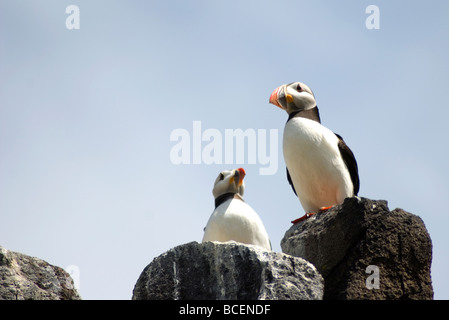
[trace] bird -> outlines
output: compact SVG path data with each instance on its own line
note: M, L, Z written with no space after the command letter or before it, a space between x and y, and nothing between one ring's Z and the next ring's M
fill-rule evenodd
M245 244L257 246L271 252L271 243L267 232L261 219L254 209L243 200L245 185L243 180L246 174L243 168L230 170L225 170L219 173L214 183L213 191L212 191L215 201L215 208L209 219L205 228L202 242L213 241L221 242L234 241Z
M283 135L283 154L286 165L287 179L305 211L305 215L292 221L293 225L300 222L317 213L326 211L332 207L342 203L346 197L357 196L360 186L357 162L353 153L341 136L322 125L319 112L314 93L307 85L301 82L294 82L277 87L268 98L270 103L288 112L288 119L285 125Z

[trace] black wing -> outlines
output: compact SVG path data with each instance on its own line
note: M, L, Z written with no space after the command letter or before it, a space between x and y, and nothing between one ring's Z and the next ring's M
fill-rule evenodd
M287 179L293 190L293 191L297 197L296 189L295 191L295 189L290 175L289 172L288 168L286 168L287 178Z
M356 160L354 154L346 144L341 136L335 133L339 140L338 145L339 150L345 164L348 169L353 185L354 195L357 195L359 191L360 183L358 172L358 168Z

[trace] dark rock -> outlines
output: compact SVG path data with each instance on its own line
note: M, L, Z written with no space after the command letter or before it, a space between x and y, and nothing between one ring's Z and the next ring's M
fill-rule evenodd
M234 242L219 243L215 242L202 243L192 242L178 246L155 258L142 272L135 286L132 299L137 300L176 299L182 300L209 299L244 299L248 300L259 299L322 299L323 281L321 276L312 265L303 259L280 253L266 251L258 247L244 245Z
M325 279L324 299L434 299L430 273L432 254L432 246L431 239L423 222L420 218L401 209L389 210L386 201L375 201L364 198L353 197L345 200L343 204L334 207L324 213L320 213L291 227L280 242L284 253L304 258L315 266ZM374 271L378 272L377 280Z
M0 300L79 300L81 299L77 291L74 287L73 281L69 274L63 269L59 267L51 265L40 259L28 256L20 253L9 251L0 246Z

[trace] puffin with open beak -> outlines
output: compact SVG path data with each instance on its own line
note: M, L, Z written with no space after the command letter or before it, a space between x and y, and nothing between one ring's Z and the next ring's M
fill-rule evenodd
M308 86L300 82L294 82L280 86L274 90L270 96L269 102L274 105L288 112L288 119L284 127L283 142L283 154L287 169L287 178L305 211L305 215L291 222L297 223L319 212L323 212L335 205L340 204L348 197L356 196L359 191L359 180L357 163L353 153L346 144L341 136L333 132L321 124L320 117L314 94Z
M204 234L202 242L211 241L225 242L230 241L236 241L244 244L255 245L271 251L271 244L266 230L259 216L243 199L243 195L245 187L243 180L246 174L243 168L238 169L222 171L218 176L215 181L213 189L213 195L215 199L215 208L204 230Z

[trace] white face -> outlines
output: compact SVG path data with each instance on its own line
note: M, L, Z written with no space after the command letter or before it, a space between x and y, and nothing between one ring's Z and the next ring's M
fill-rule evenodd
M227 193L237 193L243 196L244 190L244 183L243 179L245 175L245 171L241 168L237 169L231 170L230 171L226 170L221 172L216 179L214 185L213 191L214 199L221 195Z
M269 102L273 104L290 113L295 111L308 110L316 106L316 101L313 93L309 87L303 83L299 82L292 82L294 83L287 84L280 86L274 90L270 97Z

